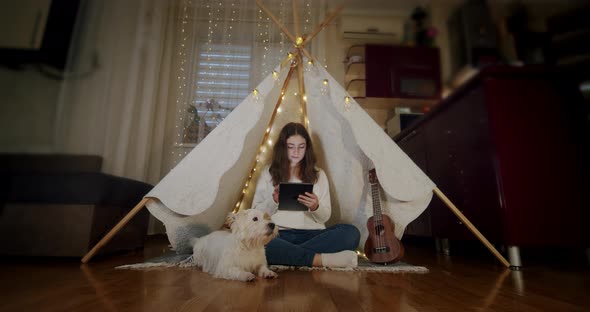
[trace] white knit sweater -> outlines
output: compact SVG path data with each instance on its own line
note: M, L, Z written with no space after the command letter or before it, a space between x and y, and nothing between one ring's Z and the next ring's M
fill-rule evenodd
M328 179L323 170L319 169L318 181L313 185L313 193L317 195L319 200L319 206L317 210L313 211L286 211L278 210L278 203L276 203L272 197L274 190L272 179L269 170L268 166L263 169L258 181L255 194L253 199L252 208L258 209L267 212L271 217L274 223L278 225L281 229L325 229L325 222L331 217L331 204ZM291 178L290 182L301 182L301 180Z

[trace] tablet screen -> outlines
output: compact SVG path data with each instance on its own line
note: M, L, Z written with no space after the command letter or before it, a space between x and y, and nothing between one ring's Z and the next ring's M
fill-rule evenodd
M279 190L279 210L296 211L308 211L308 208L304 205L298 202L298 196L306 192L313 193L313 183L280 183Z

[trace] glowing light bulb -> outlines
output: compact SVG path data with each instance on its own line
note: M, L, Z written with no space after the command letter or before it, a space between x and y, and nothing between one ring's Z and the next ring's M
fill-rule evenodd
M297 37L296 40L296 46L300 46L303 42L303 38L301 37Z
M351 109L351 104L350 97L348 96L346 96L344 100L345 104L344 105L344 110L347 111Z
M322 82L322 85L320 87L320 94L326 96L324 95L328 95L330 90L328 83L328 79L324 79Z

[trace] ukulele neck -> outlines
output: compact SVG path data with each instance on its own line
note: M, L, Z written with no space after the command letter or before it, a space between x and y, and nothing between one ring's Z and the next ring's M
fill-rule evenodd
M382 215L381 208L380 199L379 188L377 183L371 183L372 200L373 204L373 211L374 219L378 221L382 219Z

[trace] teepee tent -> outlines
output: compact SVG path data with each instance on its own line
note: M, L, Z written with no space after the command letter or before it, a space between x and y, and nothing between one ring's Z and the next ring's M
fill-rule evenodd
M81 260L85 263L123 226L145 205L156 218L164 223L169 240L174 249L179 252L190 250L188 243L191 237L204 235L221 227L228 213L250 208L258 174L269 161L272 147L281 128L288 122L302 122L309 130L319 161L319 166L325 171L330 183L332 206L332 216L329 222L354 224L361 232L361 245L367 239L366 221L373 213L373 204L367 172L375 168L381 188L381 210L394 221L396 237L401 238L406 226L427 208L434 191L472 231L505 265L510 265L412 161L335 80L306 50L305 46L341 9L333 13L310 34L300 36L295 23L295 37L257 0L259 5L294 43L294 48L285 61L267 77L235 108L233 112L202 141L167 175L145 197L122 221Z

